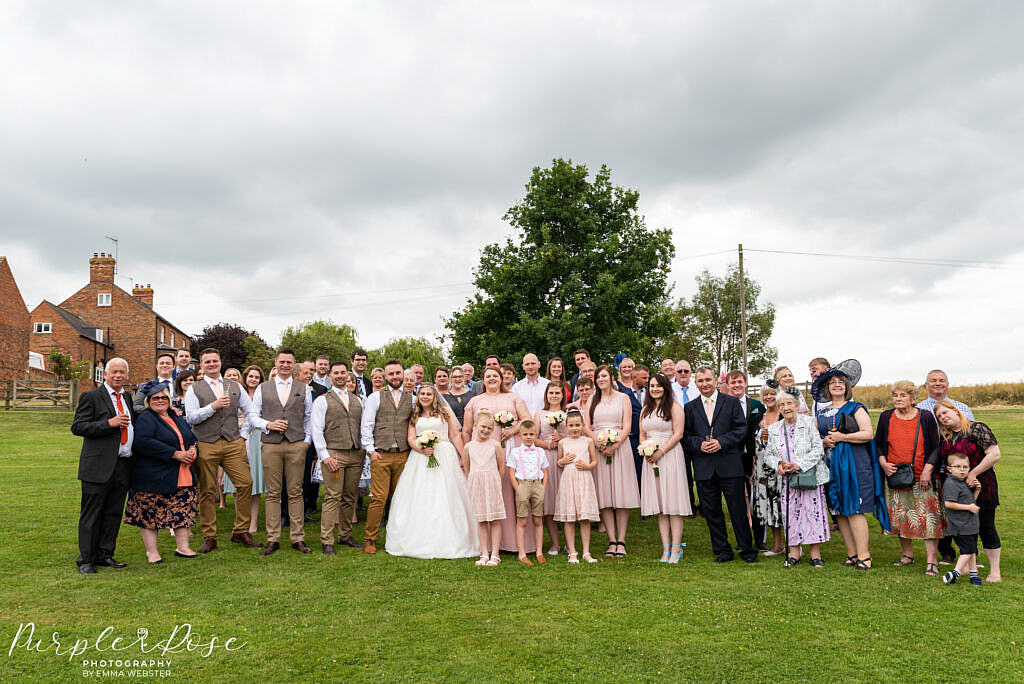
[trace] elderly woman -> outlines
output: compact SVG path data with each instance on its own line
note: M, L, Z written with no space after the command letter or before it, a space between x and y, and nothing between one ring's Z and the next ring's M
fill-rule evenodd
M190 527L194 526L197 500L196 489L197 475L193 466L196 456L196 440L185 419L170 410L170 395L167 385L160 383L150 387L145 398L146 409L137 417L134 428L132 480L124 517L124 523L140 527L148 562L155 565L163 562L157 546L158 529L172 529L176 542L175 556L190 559L199 556L189 546Z
M769 427L781 419L777 398L780 391L779 383L769 378L761 388L761 400L765 407L765 411L760 422L758 439L754 440L755 449L752 482L752 512L764 527L771 530L773 542L770 550L765 552L765 556L774 556L783 553L781 494L781 477L777 471L777 466L770 465L766 460L768 448Z
M938 540L943 536L944 522L936 481L940 463L938 430L935 418L928 412L915 407L917 387L912 381L903 380L894 384L892 394L893 408L885 411L880 415L876 428L875 445L879 463L886 480L886 502L893 532L899 536L902 549L902 557L892 564L898 568L915 563L912 539L924 539L927 559L925 574L931 576L939 575L937 562Z
M830 465L829 505L837 519L847 553L845 566L867 571L873 566L869 550L869 529L865 515L872 512L886 532L890 528L879 464L874 455L873 430L868 411L864 405L852 400L853 390L861 375L861 366L856 360L850 359L834 366L818 376L812 386L812 395L820 402L829 402L817 414L818 429L824 446L829 452L826 457Z
M809 544L812 567L824 567L819 545L829 540L830 534L825 486L829 481L829 470L824 461L824 448L813 418L799 413L799 392L792 387L778 392L777 401L782 420L769 425L765 463L775 469L782 481L783 517L789 550L785 566L790 568L801 561L801 545Z
M998 487L994 466L1001 455L995 436L986 424L968 419L955 404L947 399L936 401L934 413L938 423L941 438L940 457L944 460L949 454L958 453L967 455L970 467L966 480L967 487L982 487L975 503L981 508L978 514L980 527L979 534L989 565L988 582L1001 582L1000 558L1001 554L1001 541L994 524L995 510L999 504Z

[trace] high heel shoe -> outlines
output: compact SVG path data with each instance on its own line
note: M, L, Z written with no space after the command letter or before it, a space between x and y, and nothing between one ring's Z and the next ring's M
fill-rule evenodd
M683 555L681 545L672 545L671 549L679 549L679 553L671 553L668 562L670 564L678 564Z
M671 546L668 544L663 544L663 553L658 562L664 563L669 563L670 554L669 550Z

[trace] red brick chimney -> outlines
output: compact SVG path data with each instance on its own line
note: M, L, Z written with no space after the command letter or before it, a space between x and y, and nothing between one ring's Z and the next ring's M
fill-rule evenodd
M154 299L154 290L149 283L144 286L140 284L136 284L133 289L132 294L133 297L152 308Z
M115 260L112 256L105 253L94 253L90 261L90 282L114 282L114 274Z

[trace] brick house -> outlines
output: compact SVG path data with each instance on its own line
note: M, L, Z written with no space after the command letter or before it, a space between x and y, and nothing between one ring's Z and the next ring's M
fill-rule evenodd
M84 360L90 361L91 371L88 378L82 382L82 389L88 389L98 386L103 380L103 369L107 360L115 355L107 339L106 331L101 327L92 324L81 317L44 299L31 313L32 329L30 350L41 355L45 364L48 360L50 352L55 349L70 356L75 363Z
M0 255L0 381L24 379L28 368L30 327L29 313L13 275L6 257Z
M56 307L68 312L91 328L101 328L104 332L104 343L108 348L108 355L125 358L130 368L129 384L134 386L155 375L155 362L158 352L166 351L173 353L178 349L190 349L191 340L189 336L157 313L153 308L154 292L151 286L136 285L131 294L114 284L115 259L112 255L95 252L90 260L90 278L87 284Z

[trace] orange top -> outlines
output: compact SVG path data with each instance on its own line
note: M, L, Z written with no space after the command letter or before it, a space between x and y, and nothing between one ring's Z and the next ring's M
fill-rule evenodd
M912 456L911 452L913 448L915 433L920 416L916 413L913 419L901 419L893 412L889 424L887 439L888 454L886 458L890 464L909 464L913 462L915 479L919 479L925 464L925 437L922 430L918 435L916 453Z
M188 487L193 485L193 480L190 468L186 463L180 463L177 484L178 487ZM165 415L161 418L168 424L178 437L181 451L185 451L182 434L175 423L170 417Z

